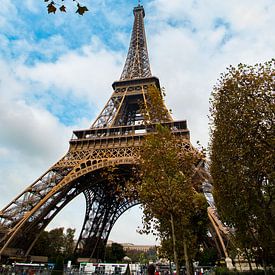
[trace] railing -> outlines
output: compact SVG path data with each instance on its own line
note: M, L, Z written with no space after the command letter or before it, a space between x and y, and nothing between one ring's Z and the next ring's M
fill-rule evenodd
M139 125L120 126L104 128L96 128L74 131L70 142L72 143L78 141L91 140L104 139L120 137L137 136L143 136L149 133L154 132L157 124L152 124L148 126L143 124L137 124ZM173 133L178 134L188 134L189 132L187 128L187 124L185 120L181 121L175 121L162 123L162 125L170 128Z

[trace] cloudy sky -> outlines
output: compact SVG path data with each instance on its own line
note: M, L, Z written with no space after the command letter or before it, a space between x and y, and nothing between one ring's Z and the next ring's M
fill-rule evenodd
M46 5L43 0L0 0L0 209L4 206L41 175L67 152L69 140L73 130L89 128L92 123L112 93L111 84L120 77L128 49L133 20L132 10L138 1L130 0L81 0L91 10L83 16L75 14L69 0L66 14L47 14ZM211 91L219 76L228 66L240 63L253 64L266 61L275 57L275 0L142 0L146 13L145 21L151 68L154 75L160 78L161 84L166 90L166 105L173 110L174 119L187 119L193 144L198 140L206 147L209 141L208 110ZM139 236L136 232L137 227L141 225L141 209L135 207L122 216L111 233L110 239L119 242L130 242L138 244L154 243L154 237ZM48 228L60 226L77 228L78 232L81 227L85 209L84 197L77 198L58 215Z

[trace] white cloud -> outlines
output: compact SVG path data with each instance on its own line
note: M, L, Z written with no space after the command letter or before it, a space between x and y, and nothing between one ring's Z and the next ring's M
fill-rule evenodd
M7 148L1 148L0 146L0 157L7 157L9 153L9 152Z
M1 62L0 76L1 74L0 83L1 94L0 101L0 114L1 118L0 123L0 128L5 130L1 133L0 141L6 145L13 148L17 148L23 153L31 156L40 154L49 156L52 156L52 152L58 150L59 146L55 145L63 140L59 137L63 135L68 135L69 130L59 123L55 117L44 109L34 105L28 105L24 97L26 90L31 88L25 78L20 80L16 77L16 63L10 64ZM58 131L59 135L54 134Z
M54 88L65 96L69 91L76 95L101 106L108 99L112 92L111 83L120 76L122 60L121 55L106 49L106 48L98 38L93 37L89 46L87 45L76 51L67 52L59 57L55 62L39 63L34 66L30 67L23 65L19 67L17 72L19 77L33 82L41 86L43 90Z
M275 19L273 15L275 11L275 3L271 1L230 1L188 1L180 0L172 1L154 0L151 5L153 13L148 20L152 19L148 25L149 48L151 55L152 70L159 76L162 83L166 88L167 100L168 107L172 109L177 119L187 119L193 142L200 140L205 147L209 138L208 131L208 104L210 93L220 74L225 71L227 66L242 63L253 64L266 61L274 57L274 30L271 26L275 25Z
M65 153L68 147L68 140L71 135L71 129L66 127L58 122L58 121L52 114L37 106L27 104L24 97L26 90L29 89L29 84L24 80L19 80L16 76L16 69L17 63L7 63L0 60L0 127L1 131L0 140L0 153L1 157L0 162L0 176L1 180L0 189L6 192L0 192L1 203L1 207L29 185Z

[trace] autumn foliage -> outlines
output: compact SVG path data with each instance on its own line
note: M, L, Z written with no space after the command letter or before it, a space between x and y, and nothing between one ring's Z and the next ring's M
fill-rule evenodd
M141 185L138 186L138 191L141 202L144 207L144 232L156 232L161 241L163 250L167 257L172 259L177 267L177 274L179 274L179 264L181 260L185 261L187 269L187 274L191 274L191 264L194 254L194 250L199 246L197 242L198 238L198 231L204 232L207 225L206 217L206 201L203 195L198 192L198 186L201 186L201 178L198 177L196 166L203 157L203 155L191 145L189 139L179 136L175 136L170 129L162 125L162 123L171 119L170 115L164 105L163 98L160 91L156 88L151 87L148 91L146 98L146 105L144 109L144 116L150 130L146 137L141 151L139 165L141 173ZM156 128L151 129L153 123ZM199 223L203 229L199 230Z
M214 198L219 212L225 222L235 228L238 247L244 251L248 257L261 260L264 266L268 263L275 263L275 205L274 201L275 191L275 154L275 126L275 59L263 64L258 64L251 66L240 64L237 68L229 67L226 73L222 75L212 93L211 104L211 172L214 184Z

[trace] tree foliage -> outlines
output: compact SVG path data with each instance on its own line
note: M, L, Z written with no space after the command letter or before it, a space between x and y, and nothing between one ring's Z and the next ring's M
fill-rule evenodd
M43 1L47 3L47 9L48 13L54 13L54 15L56 11L65 12L66 12L67 6L65 2L67 1L65 0L45 0ZM86 6L85 6L79 3L78 1L74 0L68 0L71 2L75 2L76 9L76 13L80 14L78 15L82 15L89 10L88 9Z
M191 267L191 262L190 260L193 255L193 250L197 235L194 228L197 227L201 220L197 222L194 218L198 213L205 213L201 215L206 217L206 200L197 192L201 182L196 172L196 164L200 161L202 157L201 153L194 149L188 139L185 140L172 134L170 129L161 125L161 122L165 122L169 119L169 115L165 110L162 96L159 90L155 89L149 89L147 96L147 106L144 107L145 112L144 116L149 128L152 123L157 123L156 127L152 133L147 135L144 142L140 157L140 166L142 183L138 187L139 196L144 208L144 215L143 219L144 227L143 232L154 232L156 229L159 238L161 239L163 251L172 256L179 272L179 256L183 250L187 266Z
M128 257L130 258L132 263L149 264L149 262L155 262L157 258L157 254L156 249L154 246L147 251L142 251L138 249L134 249L128 250L125 252Z
M268 262L274 261L275 235L275 210L274 199L275 159L274 155L275 139L275 77L274 68L275 60L269 62L249 66L241 64L236 68L230 66L225 74L222 74L212 93L211 102L211 173L214 184L214 198L219 212L226 223L235 227L239 247L250 250L254 257L260 257Z
M106 248L105 255L105 259L107 262L114 263L121 262L126 254L125 253L121 244L116 243L112 243L111 246L107 246Z
M51 261L56 262L58 258L62 257L62 261L65 260L72 259L75 246L74 237L75 229L68 228L64 234L64 228L56 228L49 231L43 231L31 251L31 255L48 256Z
M151 85L148 87L148 91L146 97L146 101L140 103L141 113L143 114L144 118L144 123L148 126L158 123L159 124L173 120L172 119L170 113L167 109L164 102L165 92L163 87L161 91L154 86L155 85Z

